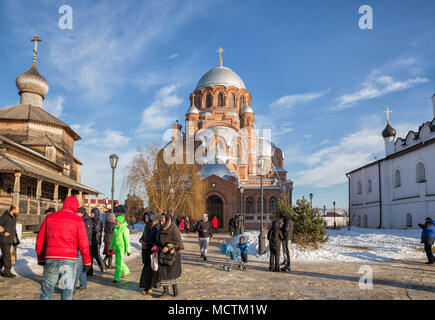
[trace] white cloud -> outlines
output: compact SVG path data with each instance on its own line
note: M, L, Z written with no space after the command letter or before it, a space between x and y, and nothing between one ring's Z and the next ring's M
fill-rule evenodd
M120 131L109 129L101 130L93 121L84 125L74 124L70 127L77 132L81 136L85 142L86 146L98 147L105 148L109 146L113 148L127 146L132 138L126 136Z
M384 142L381 133L385 125L381 120L372 118L370 121L363 121L366 123L371 123L371 125L362 128L356 132L343 137L334 145L325 147L311 154L298 157L293 159L308 167L293 174L291 178L295 181L295 185L310 185L318 187L328 187L346 182L347 180L345 173L349 172L362 166L374 161L374 156L380 154L384 155ZM405 135L409 128L414 128L419 125L408 123L402 123L395 126L399 136Z
M319 98L325 95L330 89L328 88L327 90L319 92L312 92L300 94L288 95L282 97L272 102L270 105L271 108L276 108L276 107L280 108L289 109L298 104L300 104L308 102Z
M174 121L176 117L174 112L174 108L182 103L182 99L174 93L177 87L176 85L173 85L161 88L157 93L155 98L151 105L144 110L142 114L142 121L139 128L138 127L137 132L153 131L158 130L162 130L168 127Z
M170 60L175 58L179 56L178 54L173 54L173 55L166 57L165 60Z
M44 110L45 110L51 114L56 117L60 117L62 115L63 111L63 105L64 99L62 96L58 96L55 98L48 98L44 101L43 106Z

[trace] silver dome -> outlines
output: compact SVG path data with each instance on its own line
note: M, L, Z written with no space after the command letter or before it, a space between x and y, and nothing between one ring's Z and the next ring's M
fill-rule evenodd
M222 85L226 87L231 86L241 89L246 89L245 85L242 80L235 72L230 69L226 67L215 67L210 70L205 74L201 78L197 84L196 89L200 89L207 86L214 87L212 86Z
M199 114L199 110L193 105L192 104L187 112L187 114Z
M20 94L23 92L28 92L35 93L40 95L44 98L47 93L49 89L49 85L45 78L41 76L37 69L35 61L33 63L30 69L24 73L20 74L16 79L16 85L18 89Z
M248 105L244 105L246 106L242 109L242 113L254 113L252 108Z
M230 171L226 165L221 163L216 163L218 164L205 164L201 169L199 173L199 174L203 179L208 177L214 174L215 175L220 177L226 180L228 180L230 176L232 176L231 172Z

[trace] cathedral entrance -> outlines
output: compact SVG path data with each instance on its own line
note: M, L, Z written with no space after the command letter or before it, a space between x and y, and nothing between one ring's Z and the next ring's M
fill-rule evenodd
M216 216L218 220L218 228L223 228L223 202L222 200L219 196L213 195L207 198L206 207L207 213L209 217L209 221L211 221L212 220L214 216Z

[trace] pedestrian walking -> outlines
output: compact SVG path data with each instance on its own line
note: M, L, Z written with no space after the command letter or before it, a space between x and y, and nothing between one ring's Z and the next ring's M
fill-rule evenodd
M214 216L211 222L211 225L213 229L213 233L217 233L218 224L218 220L216 216Z
M130 247L130 235L128 225L125 219L125 215L121 215L116 218L116 226L113 232L113 237L108 250L114 250L115 254L115 269L114 278L113 282L116 283L120 282L120 279L128 275L130 271L127 265L123 262L124 255L130 256L131 252Z
M114 269L114 265L113 267L112 262L114 251L109 249L113 236L113 232L116 226L115 215L114 213L110 212L106 213L106 218L107 218L104 225L104 237L103 239L104 243L104 247L103 254L105 255L104 259L104 263L107 269Z
M77 250L77 263L76 276L74 284L74 293L83 292L87 291L87 273L89 270L83 272L83 258L80 253L80 250ZM91 244L92 238L92 221L90 217L87 213L85 207L79 207L77 211L77 215L82 218L85 225L86 232L88 241L89 253L90 251ZM77 284L80 280L80 285L77 289ZM91 265L89 269L92 267L92 260Z
M144 216L145 227L142 236L139 241L142 245L142 256L143 268L141 274L139 287L144 289L141 294L148 294L152 293L152 287L156 288L158 277L158 272L153 270L151 264L151 255L158 249L157 245L159 233L159 226L157 222L157 219L153 212L147 212Z
M424 224L418 224L423 230L421 236L421 241L424 245L424 249L428 259L428 263L427 261L426 264L434 264L435 262L435 258L432 252L432 245L434 244L435 236L435 223L432 218L428 217L427 217Z
M179 228L181 232L181 233L185 233L184 232L185 225L184 218L181 218L180 222L180 226Z
M243 265L243 269L245 270L247 269L248 257L248 246L246 242L246 240L244 236L240 236L239 241L239 242L237 245L238 249L239 248L242 260Z
M0 225L2 228L2 232L0 232L0 247L2 255L0 259L0 269L4 267L4 273L1 275L7 278L13 278L17 276L11 272L12 265L11 248L13 245L17 246L19 243L19 241L16 230L16 220L19 213L19 207L16 205L12 205L0 218Z
M284 259L283 264L284 264L282 269L281 267L281 271L284 272L291 271L290 264L290 259L289 242L291 242L293 233L294 222L289 214L284 214L283 217L283 224L281 229L284 239L283 237L282 244L282 250Z
M201 257L204 261L207 261L207 251L210 238L212 238L213 234L210 223L208 220L208 216L205 212L202 216L202 220L197 224L196 229L198 232L198 238L200 247Z
M172 286L174 298L178 295L177 279L182 275L181 258L181 251L184 247L179 230L174 223L172 223L170 215L162 214L159 221L160 229L158 239L158 245L161 249L159 258L158 277L160 283L163 287L163 293L159 296L162 297L169 295L169 286Z
M51 300L56 284L60 283L61 295L61 300L71 300L74 288L74 283L76 276L78 249L83 259L83 271L87 272L90 268L91 262L89 248L89 243L83 219L76 215L79 205L78 201L74 196L66 197L63 207L61 211L52 213L46 216L39 230L36 241L36 251L38 259L38 264L44 266L42 278L41 294L40 300Z
M191 225L190 222L190 218L188 217L186 217L185 226L185 231L186 233L190 232Z
M93 263L94 259L95 259L100 269L101 273L104 273L105 269L105 265L102 258L100 254L100 249L102 241L102 234L104 226L103 222L100 218L100 212L98 208L94 207L91 211L90 215L92 223L92 232L90 252L91 256L91 268L87 273L88 277L93 275Z
M279 265L280 267L280 243L284 238L278 221L274 221L267 235L267 239L269 242L269 252L270 256L269 271L274 272L280 272Z
M229 232L231 236L234 236L235 232L235 218L233 217L234 218L230 218L229 221Z

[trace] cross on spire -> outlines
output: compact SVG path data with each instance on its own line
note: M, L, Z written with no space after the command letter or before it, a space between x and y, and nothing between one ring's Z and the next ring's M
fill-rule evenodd
M36 35L29 41L34 42L33 56L33 60L34 64L36 62L37 52L37 43L43 41Z
M222 66L222 53L225 52L223 48L222 47L218 47L220 48L215 52L218 52L219 54L219 62L221 68Z
M387 118L387 122L389 125L389 117L390 113L394 112L388 109L390 108L387 106L386 110L382 111L385 113L386 113Z

